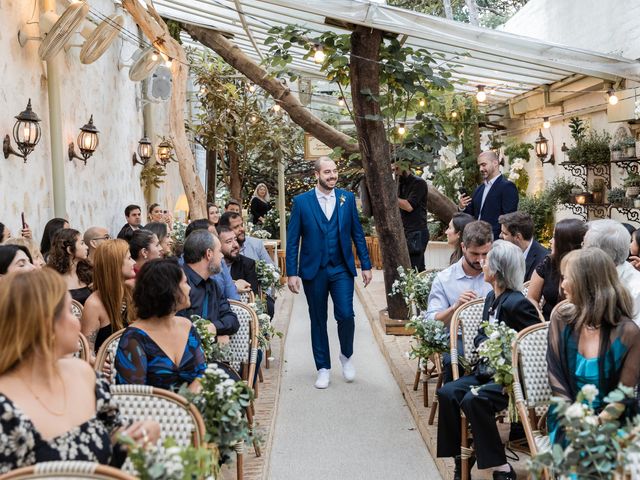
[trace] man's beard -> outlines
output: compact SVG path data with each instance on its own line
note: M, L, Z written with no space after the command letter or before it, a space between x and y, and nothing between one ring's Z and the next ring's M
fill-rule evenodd
M323 179L319 178L318 177L318 182L321 187L327 190L332 190L336 187L334 186L329 186Z
M221 266L220 264L216 265L214 263L210 263L209 265L209 269L210 275L215 275L221 272Z
M466 263L473 269L479 272L482 272L482 267L480 264L480 262L473 263L469 261L466 255L463 255Z
M243 234L242 238L241 239L238 235L236 238L237 241L240 247L242 247L245 242L246 238L246 234Z

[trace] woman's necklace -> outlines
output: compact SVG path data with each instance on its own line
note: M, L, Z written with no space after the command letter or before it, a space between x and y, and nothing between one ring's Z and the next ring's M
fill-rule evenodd
M57 375L61 382L63 387L63 408L62 412L55 411L49 408L46 402L43 402L40 396L36 393L22 376L18 376L25 385L29 391L36 399L41 406L47 411L51 414L55 416L62 416L66 413L67 401L66 394L66 390L63 379L58 373Z

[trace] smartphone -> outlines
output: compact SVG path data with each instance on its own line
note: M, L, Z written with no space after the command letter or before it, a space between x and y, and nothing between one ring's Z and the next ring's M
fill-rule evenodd
M163 210L163 214L167 214L168 212L168 210Z
M27 225L25 221L25 216L23 211L21 214L21 217L22 229L26 229L27 227Z
M467 190L465 189L467 188L461 187L459 189L459 193L462 195L467 196L468 194Z

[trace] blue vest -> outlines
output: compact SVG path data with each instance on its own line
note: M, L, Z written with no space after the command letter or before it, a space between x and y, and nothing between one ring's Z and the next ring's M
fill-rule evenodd
M325 255L321 263L322 268L328 266L326 265L337 266L344 262L339 242L339 234L338 217L337 213L338 209L337 203L330 220L328 220L322 211L322 220L325 225L327 233L325 237L325 247L324 249Z

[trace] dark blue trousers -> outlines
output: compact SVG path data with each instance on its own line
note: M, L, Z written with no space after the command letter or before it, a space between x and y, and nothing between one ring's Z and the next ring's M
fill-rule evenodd
M353 306L354 278L345 265L341 264L337 266L328 265L319 269L316 277L310 280L303 280L303 285L308 304L311 323L311 336L313 353L316 367L318 370L322 368L331 369L330 350L327 329L328 297L330 293L334 306L334 316L337 323L339 340L342 354L348 358L352 356L354 333L355 327Z

